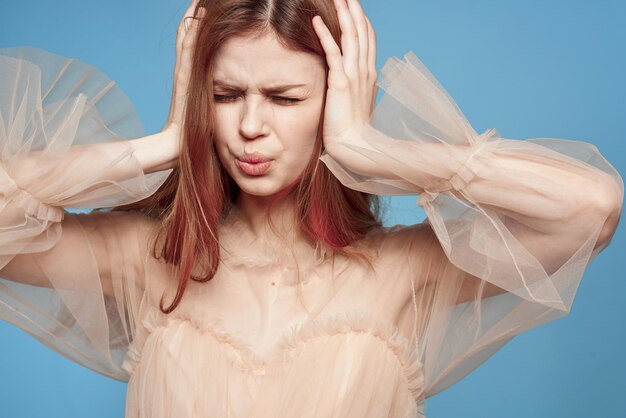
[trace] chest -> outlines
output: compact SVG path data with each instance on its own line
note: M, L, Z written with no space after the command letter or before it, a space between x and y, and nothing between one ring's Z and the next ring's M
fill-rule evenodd
M129 383L129 405L147 404L138 398L167 399L168 405L177 404L179 408L201 408L188 413L190 417L225 407L225 416L297 416L304 404L321 413L312 416L329 416L345 407L344 416L370 416L372 400L387 412L396 408L406 412L421 395L422 385L421 365L414 355L413 344L408 332L399 328L405 311L401 293L392 281L398 278L391 269L371 270L357 264L336 263L299 270L276 266L220 266L216 275L207 283L190 282L182 302L173 313L165 315L158 308L158 301L163 293L165 302L170 302L176 287L165 282L147 292L146 308L125 362L125 368L132 377ZM181 385L188 389L183 393L177 393L175 388ZM174 387L154 382L180 382ZM363 381L372 383L365 395ZM328 410L317 410L324 405Z
M391 324L362 311L345 312L337 315L324 315L287 329L268 350L259 350L256 342L244 340L236 333L227 332L222 324L213 317L195 316L191 318L165 316L152 309L144 320L145 331L133 344L136 362L126 364L131 377L128 388L128 408L138 414L140 406L156 409L146 416L156 416L163 411L176 410L176 416L301 416L302 411L308 411L310 417L349 416L376 417L395 411L391 416L407 416L413 410L414 402L422 397L423 379L421 364L415 356L410 342ZM380 409L372 412L372 404Z
M390 324L397 324L401 318L407 301L406 292L395 283L398 273L392 270L390 266L377 266L373 269L359 263L349 262L345 259L338 260L307 268L298 268L282 265L242 265L221 263L214 277L207 282L190 281L181 302L171 316L220 325L219 329L247 342L258 352L267 352L293 327L321 318L333 317L346 312L365 312ZM177 284L171 275L161 272L152 278L152 284L148 290L148 306L157 307L162 296L167 305L173 300Z

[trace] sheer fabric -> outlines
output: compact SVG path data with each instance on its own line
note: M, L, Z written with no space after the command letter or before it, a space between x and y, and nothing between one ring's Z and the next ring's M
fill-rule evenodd
M139 272L130 268L132 259L144 255L136 228L131 228L136 221L136 214L110 213L81 214L65 212L64 208L88 209L134 202L152 194L168 176L168 172L144 175L129 146L116 155L91 154L89 159L75 157L70 147L141 136L142 128L133 106L117 85L95 69L77 60L65 58L36 48L20 47L0 49L0 71L2 78L0 93L0 139L1 153L0 176L0 268L4 268L0 280L0 317L20 327L46 345L73 360L107 376L122 380L127 377L120 366L134 331L134 313L141 296L137 284ZM11 262L17 254L21 272L27 267L28 276L11 279ZM125 178L115 178L121 166L125 168ZM100 276L105 269L110 277L105 284ZM108 295L103 294L103 287L111 288ZM75 173L86 173L82 178Z
M583 221L566 246L556 236L542 247L527 225L474 199L463 190L493 155L505 153L572 171L593 169L607 173L624 197L621 177L592 144L558 139L506 140L493 131L477 136L452 100L413 54L386 62L380 84L385 91L359 146L345 144L356 154L394 174L393 178L361 176L325 153L320 158L346 186L375 194L416 194L428 218L420 224L388 226L371 231L358 245L373 257L373 269L312 242L258 243L234 207L219 231L222 255L217 275L208 283L191 282L180 307L167 316L157 308L162 295L169 302L175 290L174 269L153 259L150 253L158 223L136 212L69 213L62 209L108 207L140 200L156 191L170 172L143 173L130 145L114 155L94 153L88 160L77 158L72 147L141 136L141 128L131 104L116 85L91 66L37 49L24 47L0 50L0 137L2 148L0 171L0 317L20 327L51 348L96 372L128 382L126 417L266 416L271 417L425 417L425 399L462 379L516 335L567 314L586 266L606 246L595 246L604 220ZM467 145L467 151L444 161L434 145ZM384 135L407 140L407 147L382 147ZM91 173L81 179L71 172ZM514 166L507 173L515 179Z
M341 144L352 151L351 158L363 158L376 167L394 175L374 177L360 175L326 153L320 158L345 186L378 195L407 195L419 193L417 203L426 213L424 236L413 235L413 252L408 261L417 263L412 273L416 299L416 346L425 368L427 397L452 385L487 359L515 335L568 314L586 267L610 241L595 246L606 218L580 215L568 236L549 236L533 228L533 219L520 219L516 214L495 210L497 196L489 196L493 204L478 203L465 189L469 183L493 176L494 169L486 169L497 160L502 166L496 167L509 194L515 192L528 198L524 205L532 208L534 195L550 196L559 185L550 175L558 171L567 173L572 182L591 174L604 173L606 183L612 185L619 201L623 203L624 185L621 176L592 143L552 138L535 138L522 141L502 138L494 128L479 134L475 132L454 101L415 55L410 51L403 59L392 57L384 66L378 84L386 92L372 114L371 123L363 127L360 144ZM551 208L534 206L533 211L549 216ZM536 172L521 171L521 164L538 167ZM420 268L417 261L434 260L436 264ZM540 171L540 163L554 170ZM389 142L388 137L401 140L398 144ZM552 213L555 220L564 214Z

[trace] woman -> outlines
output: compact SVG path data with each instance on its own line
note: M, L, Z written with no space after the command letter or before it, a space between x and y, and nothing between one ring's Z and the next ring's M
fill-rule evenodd
M2 207L1 317L19 326L58 352L107 376L128 381L127 417L214 416L400 417L425 415L425 399L457 382L516 335L567 314L586 266L610 241L620 216L623 197L622 178L590 143L552 139L516 140L500 138L493 129L477 135L438 83L414 55L387 62L378 83L387 93L373 110L376 87L374 30L356 0L196 1L191 4L179 27L173 101L165 128L156 135L131 140L134 120L128 100L107 80L76 63L27 48L1 51L3 71L16 87L3 110ZM409 226L382 227L375 195L418 194L428 222ZM62 208L118 207L114 210L73 215Z

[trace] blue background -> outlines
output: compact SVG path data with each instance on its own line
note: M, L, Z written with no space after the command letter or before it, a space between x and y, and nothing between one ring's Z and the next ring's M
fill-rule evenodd
M626 4L620 1L528 0L522 2L511 0L394 0L390 1L362 0L363 5L378 34L379 69L390 55L402 56L412 49L448 91L479 133L493 126L506 138L556 137L592 142L622 174L626 173L625 130L624 124L626 88ZM482 366L453 387L429 399L427 407L428 418L456 417L541 418L623 417L626 368L626 283L623 264L626 247L624 228L621 224L611 244L588 268L569 316L517 337ZM162 128L169 110L177 24L187 5L187 1L108 0L22 1L0 0L0 47L31 45L87 62L117 81L134 103L149 134ZM0 322L0 415L13 418L40 417L123 417L126 385L99 375L56 354L13 326ZM420 222L425 216L412 197L394 197L387 224Z

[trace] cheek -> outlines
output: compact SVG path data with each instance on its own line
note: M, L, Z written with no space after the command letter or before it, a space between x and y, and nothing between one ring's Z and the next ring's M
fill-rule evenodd
M291 112L284 112L281 116L275 120L275 128L279 133L280 137L289 139L284 145L286 148L299 150L309 156L314 147L320 122L320 111L321 105L313 104Z
M216 111L215 115L214 138L213 137L215 151L218 157L223 164L230 154L230 150L235 145L231 143L236 136L237 132L237 126L230 115L226 112L222 112Z
M213 139L214 143L213 147L213 151L216 155L217 158L221 164L225 167L227 171L229 171L228 162L229 154L230 154L228 146L226 142L219 138L224 138L223 134L216 129L215 135Z
M317 124L306 123L301 119L292 124L283 124L284 130L279 135L283 149L283 156L289 166L289 171L296 172L302 171L306 166L310 160L315 149L315 143L317 135Z
M216 144L220 143L220 138L227 138L230 131L232 131L235 126L236 128L236 123L233 119L234 115L230 112L217 106L214 116L215 118L215 123L214 127L215 133L216 138L215 139ZM224 143L223 139L221 142Z
M269 126L270 136L274 137L265 147L265 151L273 150L275 155L281 155L284 161L288 163L291 169L297 169L306 164L310 158L315 146L320 119L322 100L318 98L311 98L308 103L297 106L276 109L268 115L266 122ZM231 150L241 146L245 141L240 140L237 132L239 127L237 117L238 112L234 106L222 108L218 107L215 114L215 150L222 164L228 166Z

